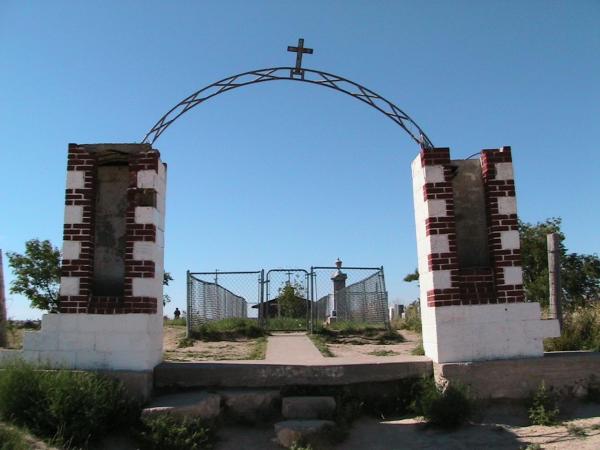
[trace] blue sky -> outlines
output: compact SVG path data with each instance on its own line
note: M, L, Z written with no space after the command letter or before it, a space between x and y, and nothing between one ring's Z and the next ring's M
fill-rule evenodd
M388 98L413 117L437 146L450 146L454 158L467 157L483 148L513 147L520 218L530 222L560 215L570 251L600 253L599 169L600 113L600 1L458 1L454 2L348 1L2 1L0 5L0 249L21 252L25 241L36 236L61 245L67 143L138 142L163 113L185 96L219 79L244 71L293 64L295 56L285 51L301 37L316 53L305 57L304 66L338 74L362 84ZM185 270L247 270L332 264L338 256L348 265L384 266L391 300L407 301L417 298L417 288L401 281L417 264L411 193L410 164L418 150L406 133L380 113L347 96L315 86L281 81L251 86L221 95L184 115L155 143L169 167L167 204L166 267L176 280L168 290L175 306L185 309ZM9 317L38 317L40 312L27 309L27 300L8 293ZM5 259L6 285L13 279Z

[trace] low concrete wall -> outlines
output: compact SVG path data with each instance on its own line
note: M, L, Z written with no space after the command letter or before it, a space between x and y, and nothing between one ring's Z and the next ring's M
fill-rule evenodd
M459 382L469 387L471 392L476 398L485 399L523 399L531 395L543 380L547 387L552 387L561 394L578 397L584 397L587 393L588 387L591 382L600 383L600 353L594 352L554 352L546 353L540 358L511 359L462 363L433 363L435 378L440 382Z
M361 383L373 383L398 380L408 378L416 378L432 373L432 361L425 357L414 357L412 361L377 363L337 364L333 361L323 365L287 365L283 364L211 362L201 363L187 363L163 362L154 369L154 382L156 388L183 388L262 387L343 385Z

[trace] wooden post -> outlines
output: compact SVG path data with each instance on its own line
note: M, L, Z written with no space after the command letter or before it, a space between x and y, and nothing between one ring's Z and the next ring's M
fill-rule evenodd
M562 315L561 300L562 296L560 278L560 238L558 233L549 233L547 237L548 265L549 277L549 303L550 311L559 322L560 327L562 331Z
M6 328L7 323L6 302L4 290L3 262L2 250L0 248L0 347L6 347L7 343Z

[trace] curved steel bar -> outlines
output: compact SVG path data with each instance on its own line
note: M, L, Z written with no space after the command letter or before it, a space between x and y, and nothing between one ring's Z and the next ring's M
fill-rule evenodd
M288 80L305 82L323 86L345 93L371 106L384 114L403 128L415 142L426 148L433 148L433 144L424 132L410 116L388 100L371 90L359 84L339 76L317 70L303 69L301 75L295 75L293 67L276 67L246 72L225 78L203 88L182 100L162 117L143 138L142 143L148 143L153 144L168 127L183 114L214 96L239 87L262 82L280 80Z

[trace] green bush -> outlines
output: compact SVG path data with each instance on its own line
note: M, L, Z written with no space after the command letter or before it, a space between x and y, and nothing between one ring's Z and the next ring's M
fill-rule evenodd
M584 350L600 351L600 304L595 304L576 308L564 314L563 327L560 337L545 340L545 351L561 351Z
M266 333L256 320L240 318L230 318L208 322L199 326L194 328L191 333L193 338L208 341L235 340L241 338L256 338L265 336Z
M279 331L283 330L288 331L303 331L307 329L307 322L305 318L279 317L275 317L273 318L268 318L266 322L266 329L273 331Z
M395 329L404 329L419 333L423 332L422 331L422 324L421 319L420 306L418 302L416 302L406 307L404 317L396 320L392 324Z
M544 382L542 382L532 397L529 403L528 415L532 425L542 425L547 426L557 424L557 418L559 414L558 401L557 395L547 389Z
M35 370L32 366L21 363L15 363L0 372L0 415L3 419L27 428L38 436L55 438L57 442L79 445L103 436L109 430L117 429L133 423L139 412L139 407L128 398L122 384L94 373L62 370Z
M473 415L473 402L470 398L466 388L457 384L451 384L445 387L438 385L432 377L428 377L421 380L420 388L420 392L415 401L414 408L416 413L421 415L430 423L437 426L445 428L455 428L466 422Z
M0 422L0 450L30 450L31 447L27 440L22 432L14 428L5 425Z
M210 427L205 424L201 419L195 418L181 418L170 415L158 415L158 416L146 418L142 420L142 430L140 434L140 438L143 448L155 450L197 450L212 449L215 441L215 434Z

